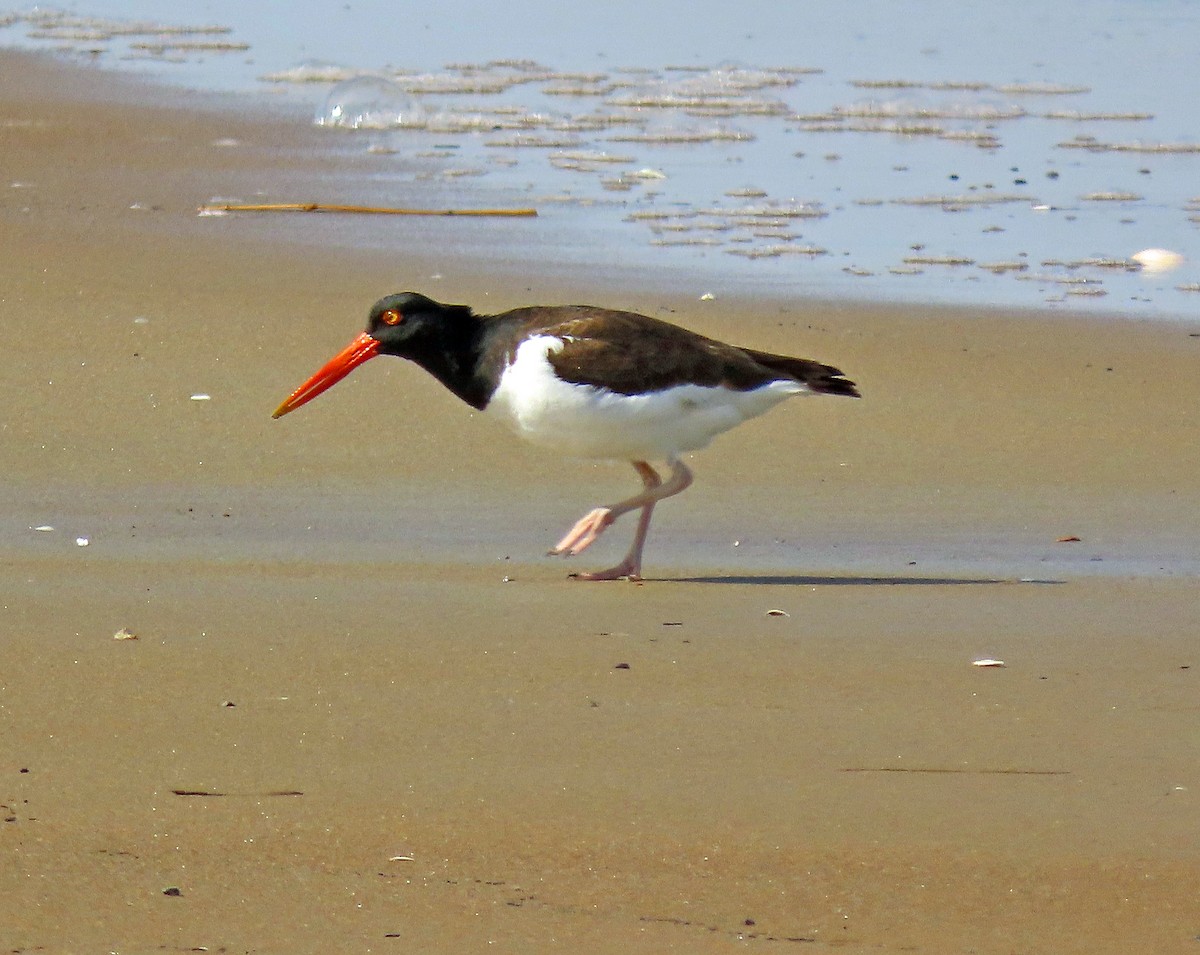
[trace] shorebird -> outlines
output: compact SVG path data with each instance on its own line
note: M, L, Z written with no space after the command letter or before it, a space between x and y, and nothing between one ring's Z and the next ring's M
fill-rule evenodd
M821 394L859 397L856 387L837 368L819 362L733 346L639 313L587 306L534 306L492 315L476 315L469 306L441 304L413 291L385 296L371 308L367 328L288 397L273 414L276 419L307 403L377 354L413 360L470 406L504 420L518 435L534 443L577 456L630 461L644 484L640 492L615 504L595 508L579 520L548 553L572 557L584 551L622 514L641 511L631 547L619 564L605 570L572 575L583 580L641 579L643 550L655 504L688 488L694 476L680 456L708 445L714 437L796 395ZM665 461L670 472L664 480L650 461Z

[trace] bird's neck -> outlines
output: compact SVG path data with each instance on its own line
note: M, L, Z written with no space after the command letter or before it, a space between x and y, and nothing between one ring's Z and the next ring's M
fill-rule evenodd
M453 393L471 406L481 410L486 406L499 381L492 379L481 360L487 347L488 335L487 321L464 307L460 311L456 308L444 316L443 323L444 332L437 341L409 354L410 358L435 377Z

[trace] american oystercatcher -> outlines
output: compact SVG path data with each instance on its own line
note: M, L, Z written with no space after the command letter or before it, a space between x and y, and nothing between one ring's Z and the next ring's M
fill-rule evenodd
M419 293L403 292L383 298L372 307L366 329L286 399L273 414L276 419L309 402L376 354L412 359L470 406L502 419L524 439L577 456L630 461L643 482L643 490L628 499L589 511L548 553L569 556L584 552L621 514L641 510L632 546L622 561L607 570L573 575L583 580L641 579L643 549L655 503L686 490L694 478L680 455L706 446L715 436L795 395L823 394L859 397L856 387L838 369L822 363L732 346L642 314L587 306L524 307L492 316L477 315L468 306L440 304ZM671 472L665 481L650 463L665 460Z

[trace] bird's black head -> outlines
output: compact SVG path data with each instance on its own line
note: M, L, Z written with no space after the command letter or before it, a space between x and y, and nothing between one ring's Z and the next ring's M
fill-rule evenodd
M443 305L415 292L404 292L384 297L372 307L367 328L298 388L275 411L273 417L280 417L308 402L348 375L354 369L380 353L410 359L432 373L463 398L483 407L472 388L479 323L467 306Z
M379 343L378 353L419 360L432 352L441 352L451 342L463 334L465 323L472 313L468 306L443 305L419 293L407 291L387 296L375 303L370 312L366 333Z

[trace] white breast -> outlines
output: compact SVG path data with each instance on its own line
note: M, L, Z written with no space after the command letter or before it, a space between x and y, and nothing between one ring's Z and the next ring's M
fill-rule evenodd
M812 392L808 387L792 380L774 381L752 391L736 391L718 387L682 385L643 395L618 395L593 386L566 383L556 376L546 356L563 348L563 340L549 336L536 336L522 342L485 411L503 420L526 440L576 456L625 460L660 460L705 447L715 436L767 410L790 396Z

